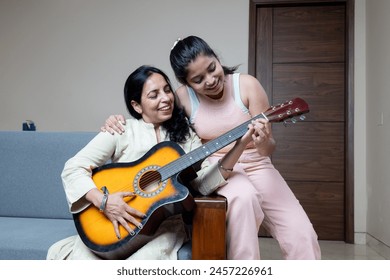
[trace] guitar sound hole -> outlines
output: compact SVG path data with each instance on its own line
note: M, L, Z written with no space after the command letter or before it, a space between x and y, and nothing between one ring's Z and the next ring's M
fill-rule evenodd
M160 173L156 171L148 171L144 173L143 173L141 177L140 176L139 185L140 189L144 191L145 192L153 192L157 190L160 187L161 177Z

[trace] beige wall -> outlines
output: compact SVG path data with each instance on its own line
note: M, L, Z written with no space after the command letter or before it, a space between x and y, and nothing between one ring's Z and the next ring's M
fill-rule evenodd
M125 113L122 94L123 84L129 73L141 64L152 64L165 70L174 82L168 59L168 55L173 42L179 37L195 34L205 38L219 53L224 64L231 65L242 64L239 71L247 72L248 46L248 22L249 0L163 0L145 0L141 1L121 0L110 1L104 0L0 0L0 130L21 130L22 122L27 119L34 120L39 131L97 131L107 116L113 113ZM366 10L366 0L356 0L355 14L355 229L357 243L365 243L366 233L390 245L390 229L388 219L390 215L389 174L388 170L390 156L389 145L389 95L386 91L389 87L389 60L390 38L385 35L390 24L390 0L368 0ZM383 125L377 126L382 112L384 121Z
M390 23L390 1L386 0L366 0L366 13L367 17L366 32L366 93L366 110L367 114L366 119L367 130L366 137L366 147L367 159L366 163L367 173L367 232L378 239L390 246L390 138L390 115L389 111L390 103L390 79L389 75L390 71L390 55L389 57L390 43L389 31Z
M355 243L366 244L366 219L367 205L366 182L366 119L365 121L366 115L366 77L365 79L366 71L366 56L365 37L366 33L365 28L366 23L365 16L365 0L355 0L355 31L354 35L355 41L355 71L354 76L355 80L354 89L355 94L354 99L355 110L354 113L354 139L355 163L354 165L355 171L354 181L355 185L355 200L354 198L355 204L354 210L355 216Z
M174 82L175 80L169 66L169 51L176 38L194 34L203 37L213 46L220 55L223 63L231 65L242 64L240 71L247 71L249 0L200 0L196 1L186 0L117 0L113 1L101 0L0 0L0 7L0 99L0 130L21 130L22 122L27 119L34 120L38 130L45 131L61 130L68 131L97 131L105 119L112 113L126 113L123 98L123 84L129 73L142 64L152 64L166 71Z

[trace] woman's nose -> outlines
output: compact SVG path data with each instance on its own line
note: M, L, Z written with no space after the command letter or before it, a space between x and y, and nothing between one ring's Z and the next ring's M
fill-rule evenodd
M169 101L170 99L169 95L167 93L163 92L160 96L161 96L161 100L165 101Z
M206 81L206 85L208 85L208 86L213 84L214 80L214 77L210 75L210 76L207 77Z

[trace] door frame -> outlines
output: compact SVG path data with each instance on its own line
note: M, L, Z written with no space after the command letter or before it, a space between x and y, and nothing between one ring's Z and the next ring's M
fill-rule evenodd
M346 12L346 36L345 41L346 67L345 110L346 114L345 137L345 199L344 203L345 207L345 228L344 241L348 243L354 243L354 166L354 4L355 0L250 0L249 11L249 39L248 62L248 73L254 76L256 75L256 48L257 28L256 24L257 20L257 8L262 6L273 7L283 5L293 5L341 3L345 4Z

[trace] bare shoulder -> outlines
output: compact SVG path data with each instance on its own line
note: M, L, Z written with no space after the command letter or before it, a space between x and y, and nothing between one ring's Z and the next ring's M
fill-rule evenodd
M264 90L258 79L251 75L247 74L240 74L240 87L241 89L249 92L253 92L264 91Z
M187 91L186 86L182 85L181 86L177 88L176 93L180 96L184 95L188 95Z
M186 86L183 85L176 89L176 94L178 98L178 103L182 106L183 106L188 117L191 114L191 110L190 101L188 93Z
M269 107L269 102L268 97L263 87L257 78L251 75L247 74L240 74L240 89L241 97L244 103L249 109L252 114L257 114L262 112Z

